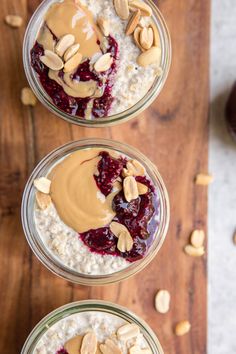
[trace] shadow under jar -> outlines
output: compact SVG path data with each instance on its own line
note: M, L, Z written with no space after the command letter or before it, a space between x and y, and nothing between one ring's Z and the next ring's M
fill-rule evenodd
M120 281L127 278L143 269L155 256L164 242L169 223L169 202L167 192L163 181L155 166L142 154L137 150L125 144L109 140L99 139L88 139L69 143L55 150L49 154L40 162L31 175L25 188L22 204L22 223L27 240L33 251L43 264L56 274L72 282L88 285L101 285Z
M168 75L171 59L171 45L167 26L159 10L151 0L134 0L142 7L148 6L149 12L133 6L130 0L129 18L121 19L116 10L112 0L76 0L66 0L62 1L44 0L34 13L30 21L25 34L23 49L23 58L26 75L30 85L39 100L51 111L60 117L72 123L84 126L97 127L118 124L136 116L151 104L161 91ZM126 36L127 26L131 33ZM130 25L135 14L134 25Z
M104 301L92 300L71 303L61 307L52 312L39 322L30 334L26 341L20 354L45 354L49 353L62 354L70 354L79 352L86 341L89 341L90 350L94 343L97 349L96 353L136 353L138 349L145 350L144 353L157 354L164 354L163 350L156 336L150 327L141 319L127 309L118 305Z

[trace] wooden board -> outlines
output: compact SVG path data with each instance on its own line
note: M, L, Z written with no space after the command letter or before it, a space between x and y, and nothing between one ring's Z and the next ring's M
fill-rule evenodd
M166 19L172 36L173 46L173 63L167 84L157 101L139 118L115 128L91 130L70 125L50 114L40 103L33 109L21 106L20 97L21 88L27 85L23 70L21 57L24 28L14 30L6 26L3 21L4 16L10 13L21 14L27 22L40 0L1 0L0 5L1 16L0 35L1 46L0 55L1 94L0 99L1 127L0 146L0 309L1 316L0 335L0 351L6 354L18 353L30 331L41 318L56 307L72 301L91 298L106 299L128 307L146 320L158 335L166 354L206 354L206 257L198 259L188 257L182 251L192 229L198 227L206 229L207 215L207 193L205 188L194 186L193 179L197 172L207 171L208 123L209 20L210 0L199 1L185 0L160 0L159 5ZM155 162L163 176L170 194L171 206L171 222L167 239L160 253L147 269L131 279L115 285L104 287L88 287L76 286L58 278L45 269L31 252L23 234L20 219L20 208L22 192L27 178L37 162L52 149L70 140L82 137L103 137L128 142L146 154ZM172 295L171 310L166 316L156 313L153 306L154 295L159 288L167 288ZM192 325L192 331L187 335L178 339L173 333L173 327L176 322L188 318Z

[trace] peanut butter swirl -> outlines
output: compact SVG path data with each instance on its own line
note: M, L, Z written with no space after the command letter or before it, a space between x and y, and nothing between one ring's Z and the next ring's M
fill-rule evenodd
M114 211L112 209L112 201L114 197L118 192L120 190L119 185L113 187L113 191L106 197L102 194L97 186L94 176L97 172L97 166L100 159L99 152L104 150L92 148L75 152L71 154L54 167L49 176L51 180L51 197L53 202L62 221L79 233L85 232L91 229L95 229L103 227L110 223L115 215Z

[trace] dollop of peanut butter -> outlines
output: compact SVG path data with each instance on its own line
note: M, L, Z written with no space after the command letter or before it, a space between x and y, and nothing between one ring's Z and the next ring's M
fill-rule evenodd
M80 1L70 0L65 0L62 2L57 2L50 6L50 7L46 14L45 19L47 26L58 39L67 34L71 34L75 36L75 41L81 45L79 51L84 57L91 58L95 54L101 52L100 46L97 42L102 39L102 35L96 23L92 14L86 7L81 5Z
M91 229L95 229L103 227L107 225L111 222L115 215L112 209L112 201L114 197L120 190L119 184L114 185L113 191L106 197L102 194L97 186L94 176L98 171L97 168L100 158L99 153L104 150L94 148L77 151L72 153L53 168L48 177L51 181L51 187L50 192L52 200L61 219L64 223L79 233L85 232ZM110 153L114 156L114 153Z

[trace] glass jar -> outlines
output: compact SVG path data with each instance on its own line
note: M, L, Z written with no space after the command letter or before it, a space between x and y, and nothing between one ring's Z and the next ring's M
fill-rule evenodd
M130 323L133 323L139 326L140 330L144 337L148 345L154 354L164 354L163 350L160 344L158 339L155 334L149 326L141 319L133 313L127 309L118 305L109 302L96 300L89 300L85 301L80 301L68 304L61 307L55 310L42 319L35 327L30 334L27 339L22 349L21 354L33 354L36 347L39 341L45 333L47 331L60 320L64 319L69 316L79 313L88 312L92 311L114 315Z
M162 15L152 0L144 0L153 9L153 20L157 27L159 32L161 49L162 53L160 66L163 71L160 77L156 77L151 87L144 97L132 107L120 113L107 117L88 120L69 114L59 109L52 101L43 88L38 78L37 74L31 66L31 61L30 52L35 43L39 30L43 22L45 14L50 6L58 0L44 0L36 10L31 19L26 30L23 46L23 60L26 76L31 87L37 97L48 109L59 117L67 121L81 126L94 127L102 127L114 125L128 120L138 115L154 101L161 91L167 78L171 62L171 44L170 37L166 23Z
M167 233L169 222L169 201L167 191L163 181L156 167L141 152L130 146L122 143L110 140L95 138L97 139L84 139L77 141L68 143L54 150L41 160L32 173L26 185L23 196L22 205L22 222L25 235L30 246L35 254L44 265L55 274L69 281L80 284L89 285L102 285L124 280L140 271L150 263L160 249L163 243ZM128 156L132 159L136 159L146 168L147 174L151 180L157 191L159 202L159 227L157 228L153 238L153 242L144 258L131 264L126 268L114 273L105 275L90 275L79 273L63 264L55 257L51 253L44 243L37 230L34 219L35 199L35 190L33 183L35 179L47 175L54 165L69 154L76 151L87 148L94 148L109 149Z

